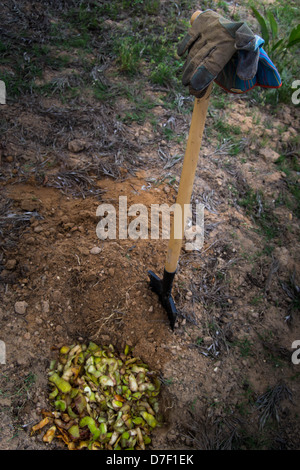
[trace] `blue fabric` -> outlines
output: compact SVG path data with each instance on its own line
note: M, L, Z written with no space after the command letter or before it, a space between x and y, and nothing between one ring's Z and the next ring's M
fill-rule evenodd
M264 38L263 40L260 36L256 35L255 36L255 41L256 39L255 46L255 50L259 47L260 47L265 43Z
M261 46L259 52L259 58L257 71L255 76L250 80L241 80L237 74L237 67L239 58L237 52L226 65L215 80L217 84L227 91L233 93L243 93L248 91L257 86L265 88L279 88L282 84L280 76L277 69Z

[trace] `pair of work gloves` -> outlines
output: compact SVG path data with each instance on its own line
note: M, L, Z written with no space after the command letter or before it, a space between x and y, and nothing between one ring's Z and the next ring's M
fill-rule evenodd
M180 57L188 53L183 69L182 84L189 87L189 92L198 98L204 95L209 84L214 81L227 91L234 93L243 93L256 86L275 88L281 87L281 81L278 71L261 46L265 43L261 37L254 34L245 22L235 22L224 18L213 10L206 10L198 15L188 33L178 46L177 52Z

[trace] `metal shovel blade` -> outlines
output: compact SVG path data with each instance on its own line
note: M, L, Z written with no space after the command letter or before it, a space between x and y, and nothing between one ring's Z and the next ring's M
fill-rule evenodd
M150 277L150 281L149 285L153 292L157 294L162 305L165 310L166 310L172 331L174 328L177 316L178 313L173 299L171 293L172 284L175 273L167 273L165 270L163 279L160 279L153 271L148 271L149 277Z

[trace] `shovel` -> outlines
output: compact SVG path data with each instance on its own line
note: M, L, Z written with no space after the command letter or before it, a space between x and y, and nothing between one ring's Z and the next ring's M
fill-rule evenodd
M175 237L175 231L178 232L175 228L176 214L175 212L173 222L170 233L170 237L164 269L163 277L161 280L153 271L147 271L150 278L150 288L157 294L162 305L167 313L171 328L173 331L178 313L171 293L173 282L177 268L182 245L187 216L184 209L184 204L190 204L195 176L205 123L206 117L212 87L211 83L205 93L201 98L195 98L194 106L186 149L183 163L182 170L176 203L181 209L181 237ZM191 18L191 25L200 12L201 11L196 11Z

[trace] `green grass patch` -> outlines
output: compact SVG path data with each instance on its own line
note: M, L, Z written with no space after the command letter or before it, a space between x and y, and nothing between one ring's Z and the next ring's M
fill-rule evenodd
M278 197L276 201L277 206L283 205L287 207L295 215L299 218L300 216L300 189L298 181L298 176L300 171L300 167L298 155L296 152L292 152L280 156L276 163L278 170L284 172L286 176L286 181L288 192L282 192Z
M129 75L136 75L139 71L142 57L143 45L139 40L139 39L133 36L129 36L124 38L120 38L115 44L114 49L116 56L116 60L120 71Z
M252 355L252 347L253 345L250 340L246 337L245 338L236 342L235 345L238 346L240 353L243 358L246 358Z
M256 223L258 228L256 230L265 237L269 241L274 239L280 235L280 231L278 222L277 218L269 207L264 198L262 191L255 191L252 189L248 189L238 201L240 206L245 208L246 214L251 217L254 222Z
M296 153L292 153L288 155L281 155L276 162L276 166L277 165L279 170L282 171L289 177L294 173L292 172L300 172L300 168L299 159Z

